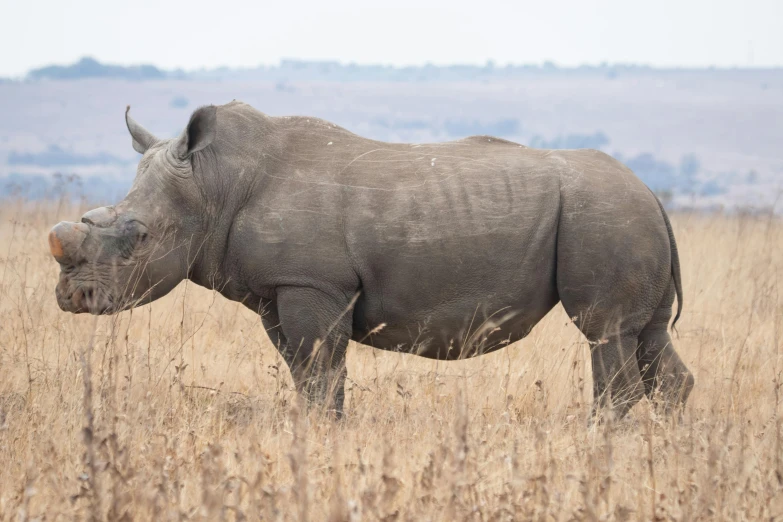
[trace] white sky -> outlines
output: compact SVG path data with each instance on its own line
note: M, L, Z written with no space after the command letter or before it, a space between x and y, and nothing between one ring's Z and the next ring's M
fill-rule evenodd
M783 66L783 0L523 0L504 2L488 0L304 0L184 0L0 0L0 76L20 76L32 68L53 63L67 64L87 54L105 62L121 64L151 63L164 68L243 67L276 64L283 58L316 59L401 65L416 64L484 63L490 58L499 65L553 61L561 65L612 63L636 63L660 66Z

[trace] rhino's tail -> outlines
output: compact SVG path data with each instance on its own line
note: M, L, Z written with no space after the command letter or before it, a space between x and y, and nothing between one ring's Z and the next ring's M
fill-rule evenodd
M680 266L678 252L676 242L670 221L662 203L659 198L653 194L659 206L666 226L670 243L671 259L671 270L677 298L678 305L677 312L671 325L672 330L675 331L675 326L681 315L683 300L683 295L682 291Z

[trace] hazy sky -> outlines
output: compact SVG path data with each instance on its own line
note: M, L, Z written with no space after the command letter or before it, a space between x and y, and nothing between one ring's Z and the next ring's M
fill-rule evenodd
M484 63L490 58L500 65L551 61L565 65L629 62L663 66L783 66L783 0L546 0L503 2L484 0L383 0L315 0L297 1L223 0L154 1L144 0L2 0L0 11L0 75L20 76L31 68L53 63L70 63L87 54L105 62L123 64L150 63L166 68L236 67L278 63L283 58L319 59L361 63L412 64Z

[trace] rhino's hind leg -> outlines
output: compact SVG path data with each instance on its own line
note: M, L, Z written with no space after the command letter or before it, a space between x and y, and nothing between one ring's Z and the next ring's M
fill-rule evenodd
M646 395L658 406L662 406L664 411L668 413L684 406L694 385L694 377L673 348L672 340L667 329L674 297L674 287L673 282L663 298L658 308L654 313L652 319L639 335L637 353L638 365L644 383Z
M635 285L619 284L611 280L594 284L582 284L580 279L590 279L582 274L578 280L563 269L558 279L561 301L566 311L586 338L590 346L593 383L593 418L598 419L611 412L613 420L620 420L644 395L644 389L637 361L636 349L639 335L652 314L653 305L648 305L646 300L637 294L624 295L625 289Z
M593 377L593 390L594 394L593 413L594 417L606 411L611 411L616 419L620 419L643 397L643 387L641 379L636 363L634 349L636 345L636 337L631 335L623 335L601 339L591 344L591 358Z

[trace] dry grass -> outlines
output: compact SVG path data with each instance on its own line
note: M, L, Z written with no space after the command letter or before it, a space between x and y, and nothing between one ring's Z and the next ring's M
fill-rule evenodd
M53 297L58 268L46 251L46 230L62 216L77 216L78 209L6 205L0 218L0 519L219 520L653 520L766 520L783 517L781 384L783 329L783 223L769 218L674 215L682 262L686 301L677 348L696 376L696 387L680 426L655 417L644 401L622 424L586 429L591 387L587 345L559 306L521 344L471 361L440 363L352 346L349 351L348 418L341 426L300 410L290 388L290 378L256 317L241 306L192 285L183 285L162 301L115 317L74 316L60 312Z

